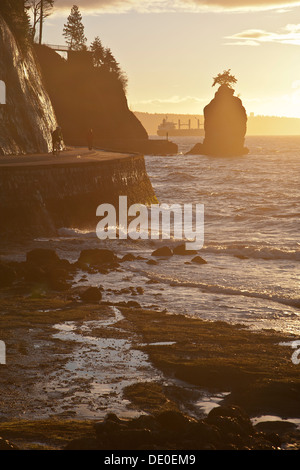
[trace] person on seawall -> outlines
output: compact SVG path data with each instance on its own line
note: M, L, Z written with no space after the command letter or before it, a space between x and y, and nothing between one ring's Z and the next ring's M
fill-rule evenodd
M63 138L61 129L58 125L57 128L53 131L52 136L52 143L53 155L56 155L57 151L60 151L62 147L63 143Z
M93 148L93 130L92 128L90 129L89 130L87 134L87 141L89 150L92 150Z

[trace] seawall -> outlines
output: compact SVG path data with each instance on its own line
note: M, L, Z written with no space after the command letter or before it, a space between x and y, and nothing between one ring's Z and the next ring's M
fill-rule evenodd
M118 207L119 196L128 196L128 206L134 203L149 204L157 201L154 191L146 171L144 157L140 155L133 155L104 152L89 152L80 148L69 152L63 152L58 158L47 155L41 156L15 157L1 157L0 162L0 240L19 240L44 236L55 236L58 229L63 227L95 230L99 219L96 215L96 208L103 203L110 203Z

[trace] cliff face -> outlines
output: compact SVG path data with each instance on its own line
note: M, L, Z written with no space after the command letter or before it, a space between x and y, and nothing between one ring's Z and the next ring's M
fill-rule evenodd
M43 85L32 51L21 52L12 33L0 15L0 80L4 81L6 85L6 105L0 105L0 155L27 153L48 152L51 148L51 133L56 125L56 119L52 105Z
M100 69L94 68L87 54L77 53L69 54L69 61L63 58L53 50L45 46L36 45L35 49L41 68L44 81L54 107L59 124L62 128L65 142L71 145L85 145L88 129L93 128L95 142L107 142L130 139L147 139L148 135L145 129L128 107L127 100L121 84L112 73Z
M64 227L95 230L99 219L95 216L98 205L105 203L113 204L117 210L120 196L128 196L128 207L134 203L148 204L157 202L155 194L145 168L145 162L143 156L124 156L119 158L109 159L102 161L66 163L17 164L2 164L0 168L0 219L6 222L0 225L0 241L45 236L52 236L57 234L57 229Z

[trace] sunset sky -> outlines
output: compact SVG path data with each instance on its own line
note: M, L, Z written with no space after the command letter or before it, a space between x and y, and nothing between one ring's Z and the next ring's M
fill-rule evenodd
M98 35L104 46L110 48L128 77L129 83L127 95L130 108L134 111L201 114L205 105L212 99L216 90L212 87L213 77L229 67L238 80L236 89L249 113L295 117L300 117L300 1L285 0L77 0L55 0L55 14L46 20L44 34L44 43L65 44L62 34L63 26L73 4L78 5L83 16L88 45Z

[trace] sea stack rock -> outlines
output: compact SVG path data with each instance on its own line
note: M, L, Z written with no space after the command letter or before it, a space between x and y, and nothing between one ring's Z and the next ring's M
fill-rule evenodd
M248 154L249 150L244 145L245 137L247 129L247 116L246 111L240 99L234 95L234 90L229 86L223 83L219 88L215 95L214 99L204 108L204 118L205 138L202 144L197 144L188 154L197 154L217 156L236 156Z

